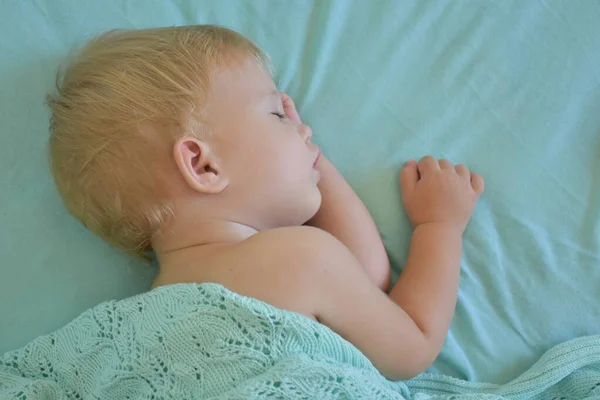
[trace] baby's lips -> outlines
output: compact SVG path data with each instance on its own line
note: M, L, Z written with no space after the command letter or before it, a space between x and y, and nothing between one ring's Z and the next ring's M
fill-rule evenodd
M313 164L313 168L315 168L317 165L322 153L321 149L318 146L317 149L317 154L315 158L315 160Z

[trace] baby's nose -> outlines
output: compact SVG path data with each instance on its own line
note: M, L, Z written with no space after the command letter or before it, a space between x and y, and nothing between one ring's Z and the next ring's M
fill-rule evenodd
M309 142L313 134L312 130L309 126L302 124L299 127L299 132L302 138L307 142Z

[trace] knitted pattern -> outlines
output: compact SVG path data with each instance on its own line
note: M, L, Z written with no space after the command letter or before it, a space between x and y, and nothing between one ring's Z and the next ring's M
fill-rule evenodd
M385 379L359 350L328 328L301 315L281 310L259 301L238 295L217 284L180 284L163 287L120 301L105 302L87 311L58 331L38 338L21 349L7 353L0 360L0 399L217 399L417 399L569 399L600 398L600 336L583 338L562 344L548 353L522 377L506 385L476 384L438 375L424 374L409 382L391 382Z

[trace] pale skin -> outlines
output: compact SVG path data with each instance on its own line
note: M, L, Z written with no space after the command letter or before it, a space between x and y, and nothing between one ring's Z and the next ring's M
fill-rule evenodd
M312 142L312 130L302 122L290 97L278 92L271 78L254 62L248 61L222 71L214 80L209 105L206 110L211 134L202 139L184 137L173 147L172 160L164 164L165 184L175 206L175 214L168 227L152 239L161 268L153 287L184 282L216 282L237 293L266 302L276 307L302 314L327 326L352 343L365 354L385 377L394 380L409 379L424 371L439 354L453 316L457 296L463 231L484 188L484 180L466 167L430 157L409 161L400 173L402 199L414 229L408 259L400 277L389 293L389 262L376 227L366 208L338 171Z

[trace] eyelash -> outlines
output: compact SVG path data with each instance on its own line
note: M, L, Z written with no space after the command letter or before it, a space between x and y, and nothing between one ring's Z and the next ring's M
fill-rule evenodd
M277 116L278 118L283 119L285 118L285 115L281 113L277 112L273 112L272 114Z

